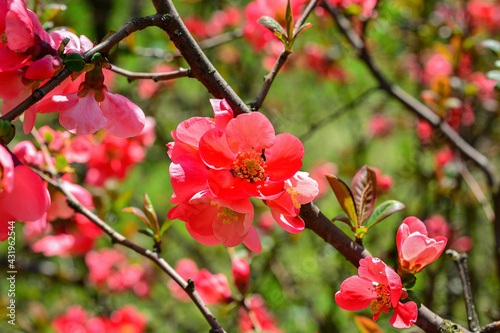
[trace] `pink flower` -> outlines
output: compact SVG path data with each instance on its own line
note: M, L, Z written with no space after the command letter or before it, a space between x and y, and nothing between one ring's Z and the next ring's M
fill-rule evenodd
M261 330L267 332L281 333L283 332L277 325L277 321L275 317L270 313L263 298L258 294L254 294L247 299L247 305L249 309L252 313L253 320L257 320ZM241 332L254 332L256 329L248 312L248 310L243 307L240 307L238 315L238 327Z
M41 218L46 212L50 205L50 197L47 189L41 178L33 171L23 164L2 145L0 145L0 241L4 241L10 235L8 222L13 221L35 221Z
M340 307L346 310L355 311L368 307L373 311L373 320L377 320L379 316L382 312L387 313L392 310L395 310L390 322L395 328L407 328L412 326L417 319L418 312L416 303L411 301L403 304L399 300L407 297L406 291L402 290L402 282L400 277L392 268L388 266L381 260L377 258L366 257L360 260L360 265L358 269L359 276L353 276L345 280L341 285L340 290L335 295L335 300Z
M130 305L126 305L115 311L111 315L108 322L108 326L105 333L141 333L145 331L147 319L145 315L139 312L134 306Z
M448 238L448 247L455 250L459 252L465 252L469 251L472 247L473 243L471 238L467 236L458 237L458 232L452 232L450 224L446 220L443 216L436 214L423 221L427 229L429 237L443 236Z
M169 211L168 215L169 219L179 219L186 222L186 228L193 238L202 244L211 246L222 244L228 247L233 247L243 242L251 249L255 252L260 252L260 240L252 238L256 233L255 229L252 225L254 213L253 207L249 199L245 198L236 200L226 200L215 198L208 192L200 192L199 196L195 196L187 203L181 203ZM173 199L172 203L179 203Z
M137 264L130 264L127 258L122 251L111 249L103 249L99 251L91 251L86 254L85 261L89 269L89 273L88 278L91 283L99 288L115 292L119 292L127 290L133 290L139 296L147 296L149 292L149 283L150 277L145 268Z
M288 133L275 135L274 128L268 119L262 114L258 112L247 114L242 114L228 122L224 131L218 128L209 129L201 138L199 144L200 157L209 168L208 175L208 183L211 190L216 196L225 199L238 199L253 196L265 199L281 193L284 181L294 176L297 171L301 168L304 149L300 140Z
M388 192L392 187L394 185L394 181L392 177L389 175L384 175L381 170L375 167L370 167L375 171L377 178L377 191L379 194Z
M125 332L130 333L141 333L145 331L146 322L146 318L142 313L138 312L134 306L126 305L117 310L112 313L109 318L103 316L99 317L92 317L80 306L73 306L69 308L65 314L54 319L52 325L57 333L121 333Z
M87 331L86 325L87 319L87 314L84 309L80 306L73 306L68 309L64 315L56 318L52 323L53 327L57 333L86 333Z
M53 256L57 256L66 257L83 255L92 249L94 243L93 239L80 234L58 233L60 234L46 236L39 240L31 246L32 251L38 253L42 253L43 255L48 257Z
M227 303L232 301L231 293L228 281L225 275L221 273L213 275L206 269L199 270L195 262L190 259L185 258L180 260L176 264L175 269L180 276L184 279L190 279L194 281L196 290L204 302L204 303L208 305L220 303ZM174 296L181 301L186 302L190 300L190 299L181 287L172 280L168 282L168 286Z
M304 229L304 222L298 217L300 205L311 201L317 194L317 183L304 173L298 172L301 166L304 152L302 142L289 133L275 135L274 128L268 119L260 113L243 114L233 119L233 112L225 100L211 100L215 115L214 119L195 117L182 122L172 134L175 142L167 143L169 156L172 160L169 170L174 194L170 202L178 205L167 214L170 219L177 218L184 221L189 232L198 242L207 245L223 244L227 246L235 246L242 242L254 252L259 252L261 248L260 240L255 229L252 225L254 213L249 197L255 197L266 200L279 224L289 231L296 233Z
M409 274L415 274L419 272L426 266L438 258L446 247L447 238L442 236L438 236L434 238L429 238L425 224L416 217L408 217L403 222L399 228L397 234L397 243L399 266L397 271L404 275Z
M232 273L235 285L240 292L240 293L245 294L248 290L250 282L250 267L248 261L243 258L237 258L232 261Z
M286 231L292 233L299 233L304 229L305 225L304 221L299 216L301 205L312 201L318 195L318 186L315 180L308 177L308 173L304 172L297 172L293 177L285 181L284 190L278 198L266 200L266 204L270 207L273 217L278 224Z
M380 113L375 113L371 118L369 122L369 132L372 137L377 137L381 138L386 137L391 134L394 126L390 118L384 114Z

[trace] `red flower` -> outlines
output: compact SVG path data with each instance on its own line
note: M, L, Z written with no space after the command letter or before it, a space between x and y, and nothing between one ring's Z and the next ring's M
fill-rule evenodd
M219 303L227 303L232 301L231 293L228 281L225 275L221 273L213 275L206 269L199 270L195 262L190 259L185 258L180 260L176 264L175 269L180 276L185 279L190 279L194 281L196 289L202 299L207 305ZM168 286L174 296L181 301L186 302L191 300L181 287L172 280L168 282Z
M397 234L397 244L399 265L398 272L403 275L410 274L415 274L419 272L426 266L438 258L446 247L447 238L443 236L438 236L430 239L427 235L427 230L425 224L416 217L408 217L403 222L399 228Z
M390 322L395 328L407 328L413 325L417 319L417 304L411 301L404 304L400 302L401 297L406 298L406 293L402 288L402 282L400 276L390 267L385 264L381 259L368 257L360 260L360 265L358 269L359 276L353 276L345 280L341 285L340 290L335 295L335 300L340 307L346 310L355 311L368 307L373 311L373 320L377 320L379 316L382 312L388 313L391 310L395 310Z
M9 233L9 221L35 221L41 218L46 212L50 205L50 196L44 183L38 175L28 167L24 165L2 145L0 145L0 241L7 240ZM29 201L29 205L25 204Z
M285 180L292 178L301 167L304 149L300 140L288 133L275 135L274 128L268 119L262 113L254 112L249 114L243 114L229 121L224 131L218 128L209 129L201 138L199 144L200 157L209 168L208 175L208 183L210 188L215 195L224 199L238 199L253 196L264 199L281 194Z
M248 290L250 282L250 267L248 261L243 258L238 258L232 261L232 273L235 285L239 291L244 295Z
M272 314L269 311L263 298L259 294L255 294L246 300L248 308L252 313L254 320L256 320L260 326L260 331L279 333L284 332L277 327L276 320ZM254 323L250 317L248 310L243 307L240 307L238 317L238 327L241 332L252 332L256 331L256 327L254 327Z

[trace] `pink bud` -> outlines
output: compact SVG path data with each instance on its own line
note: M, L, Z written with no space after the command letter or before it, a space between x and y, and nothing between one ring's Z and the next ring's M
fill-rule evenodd
M242 258L237 258L232 263L232 273L234 280L235 285L240 292L240 293L245 294L248 290L250 282L249 277L250 279L250 267L247 261Z
M62 61L59 57L55 57L51 55L47 55L42 58L36 61L28 67L27 72L26 70L25 78L33 80L44 80L50 78L54 76L62 69L63 65Z

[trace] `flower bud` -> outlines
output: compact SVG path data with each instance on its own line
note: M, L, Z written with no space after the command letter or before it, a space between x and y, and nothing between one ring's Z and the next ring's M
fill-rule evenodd
M248 291L250 282L250 267L247 261L242 258L237 258L232 263L232 273L234 280L235 285L240 292L240 293L244 295Z

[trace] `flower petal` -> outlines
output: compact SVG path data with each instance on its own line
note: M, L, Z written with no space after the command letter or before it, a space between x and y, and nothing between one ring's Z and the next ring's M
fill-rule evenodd
M405 304L401 303L394 309L394 313L390 321L390 322L394 327L399 328L408 328L412 326L416 322L418 315L418 310L417 306L415 302L409 302Z
M371 281L361 278L357 276L352 276L347 279L341 284L340 289L335 295L335 300L338 305L343 309L351 311L361 310L369 306L372 301L377 298L377 294L371 291L373 288L373 284Z
M0 195L0 211L4 211L21 221L34 221L41 217L48 209L50 205L50 196L41 178L33 171L29 168L23 165L19 165L14 168L14 186L11 192Z
M255 227L251 226L249 231L246 237L243 241L243 243L246 247L252 251L257 254L261 252L262 246L260 240L260 239L256 230Z
M93 93L88 93L85 97L79 98L79 101L72 107L60 113L59 118L60 124L71 133L81 135L92 134L106 125L107 121L94 97ZM77 95L75 93L68 95Z
M236 140L239 144L240 152L245 151L259 151L262 149L269 148L275 143L275 131L270 121L262 113L257 112L246 114L241 114L232 120L227 125L226 130L227 136Z
M236 156L231 150L228 144L225 133L221 130L217 128L213 128L205 133L200 139L199 146L200 155L204 162L210 167L214 169L231 169L235 160Z
M294 176L297 171L299 171L302 166L302 159L304 155L304 149L302 144L298 138L288 133L284 133L278 135L274 144L271 148L265 150L266 162L267 167L266 170L266 174L268 174L271 181L282 181Z
M106 92L104 101L100 103L100 107L104 115L107 119L107 123L105 127L106 131L116 136L124 138L132 137L138 135L143 129L145 125L145 117L144 112L127 98L119 94L107 93Z

